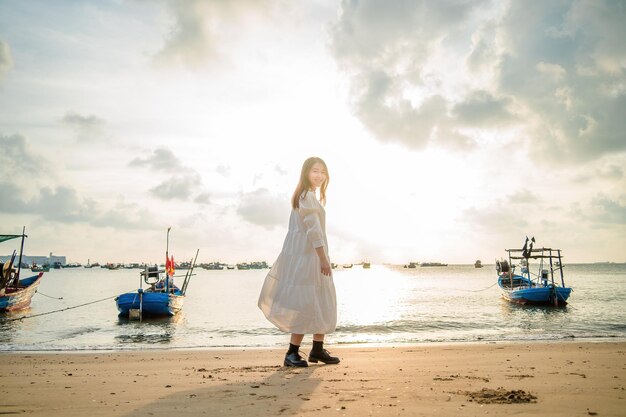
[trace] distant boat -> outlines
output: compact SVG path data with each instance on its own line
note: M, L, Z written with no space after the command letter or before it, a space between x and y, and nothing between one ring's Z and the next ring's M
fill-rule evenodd
M147 266L140 274L140 288L136 291L122 294L115 298L120 317L137 318L141 320L143 316L174 316L182 309L188 284L193 273L199 250L196 252L195 259L190 263L190 267L187 271L181 287L177 287L174 283L175 264L173 258L169 258L169 236L170 228L167 233L166 259L165 270L160 270L158 266ZM149 287L144 290L142 286L145 282Z
M407 265L404 265L404 268L408 268L412 269L416 268L419 263L415 262L411 262Z
M235 266L233 265L228 265L225 267L229 270L234 270L235 268Z
M0 312L21 310L30 306L32 298L36 291L40 283L43 276L43 271L37 274L26 278L20 278L24 243L26 236L25 231L24 227L21 235L0 235L0 242L7 241L16 238L21 238L21 243L19 255L17 263L17 268L15 268L15 259L18 252L14 250L10 259L5 263L0 263Z
M565 286L562 262L561 249L543 248L533 249L534 238L529 242L527 237L523 249L506 249L508 256L508 260L501 260L496 262L496 268L498 275L498 284L501 290L503 298L513 303L524 304L559 306L566 305L573 288ZM539 261L537 274L531 274L529 270L529 263L530 259ZM525 267L521 267L520 275L515 273L516 266L511 262L515 260L525 260ZM555 281L555 272L558 273Z
M448 264L436 262L425 262L420 264L421 267L443 267L448 266Z
M265 262L267 261L257 261L249 263L246 262L237 264L237 268L240 270L259 269L265 269L269 268L269 265Z
M223 265L218 262L210 262L212 263L205 264L201 264L201 266L203 269L210 270L222 270L224 269L224 265Z
M362 267L364 269L369 269L371 268L371 264L368 262L363 262Z
M33 264L30 268L32 272L49 272L50 268L49 264L44 264L46 265L39 266L34 263Z
M482 268L483 266L480 260L476 260L474 266L476 268Z
M341 266L345 269L349 269L353 267L353 264L345 264Z

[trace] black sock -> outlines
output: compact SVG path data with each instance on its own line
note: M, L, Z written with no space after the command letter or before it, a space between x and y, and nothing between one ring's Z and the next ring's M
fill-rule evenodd
M289 343L289 348L287 354L288 355L292 353L298 353L299 349L299 346Z
M320 353L324 352L323 351L323 341L313 341L313 346L311 352Z

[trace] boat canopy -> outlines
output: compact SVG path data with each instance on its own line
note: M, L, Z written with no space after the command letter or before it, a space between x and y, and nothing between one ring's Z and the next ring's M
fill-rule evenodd
M8 235L0 234L0 243L6 241L16 238L20 238L23 236L21 235Z
M524 256L523 249L506 249L507 252L509 252L510 259L547 259L551 258L556 259L560 259L561 257L559 249L547 248L535 248L527 252L526 256ZM512 255L517 251L523 254L518 255Z

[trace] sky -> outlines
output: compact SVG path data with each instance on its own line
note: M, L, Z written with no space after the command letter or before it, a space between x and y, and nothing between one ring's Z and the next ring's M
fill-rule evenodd
M291 197L303 161L310 156L322 157L328 165L327 228L331 260L338 263L433 261L453 263L490 263L534 235L538 246L562 248L566 262L626 261L626 11L625 1L517 1L233 0L0 1L0 233L18 233L27 226L27 255L57 254L78 262L162 262L167 228L171 226L170 251L178 261L190 259L198 248L200 262L275 261L287 230ZM14 247L4 242L0 254L10 253Z

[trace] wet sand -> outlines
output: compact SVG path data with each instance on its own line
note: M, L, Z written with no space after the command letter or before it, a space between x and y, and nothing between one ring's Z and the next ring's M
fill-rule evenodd
M471 416L475 415L626 416L626 342L600 343L560 342L556 343L498 343L406 346L394 348L354 347L342 348L329 346L330 351L343 359L340 365L311 364L308 368L282 368L283 351L265 349L66 353L0 353L0 414L26 414L36 416L249 416L306 415L359 416L378 415ZM308 352L310 345L303 345L302 352Z

